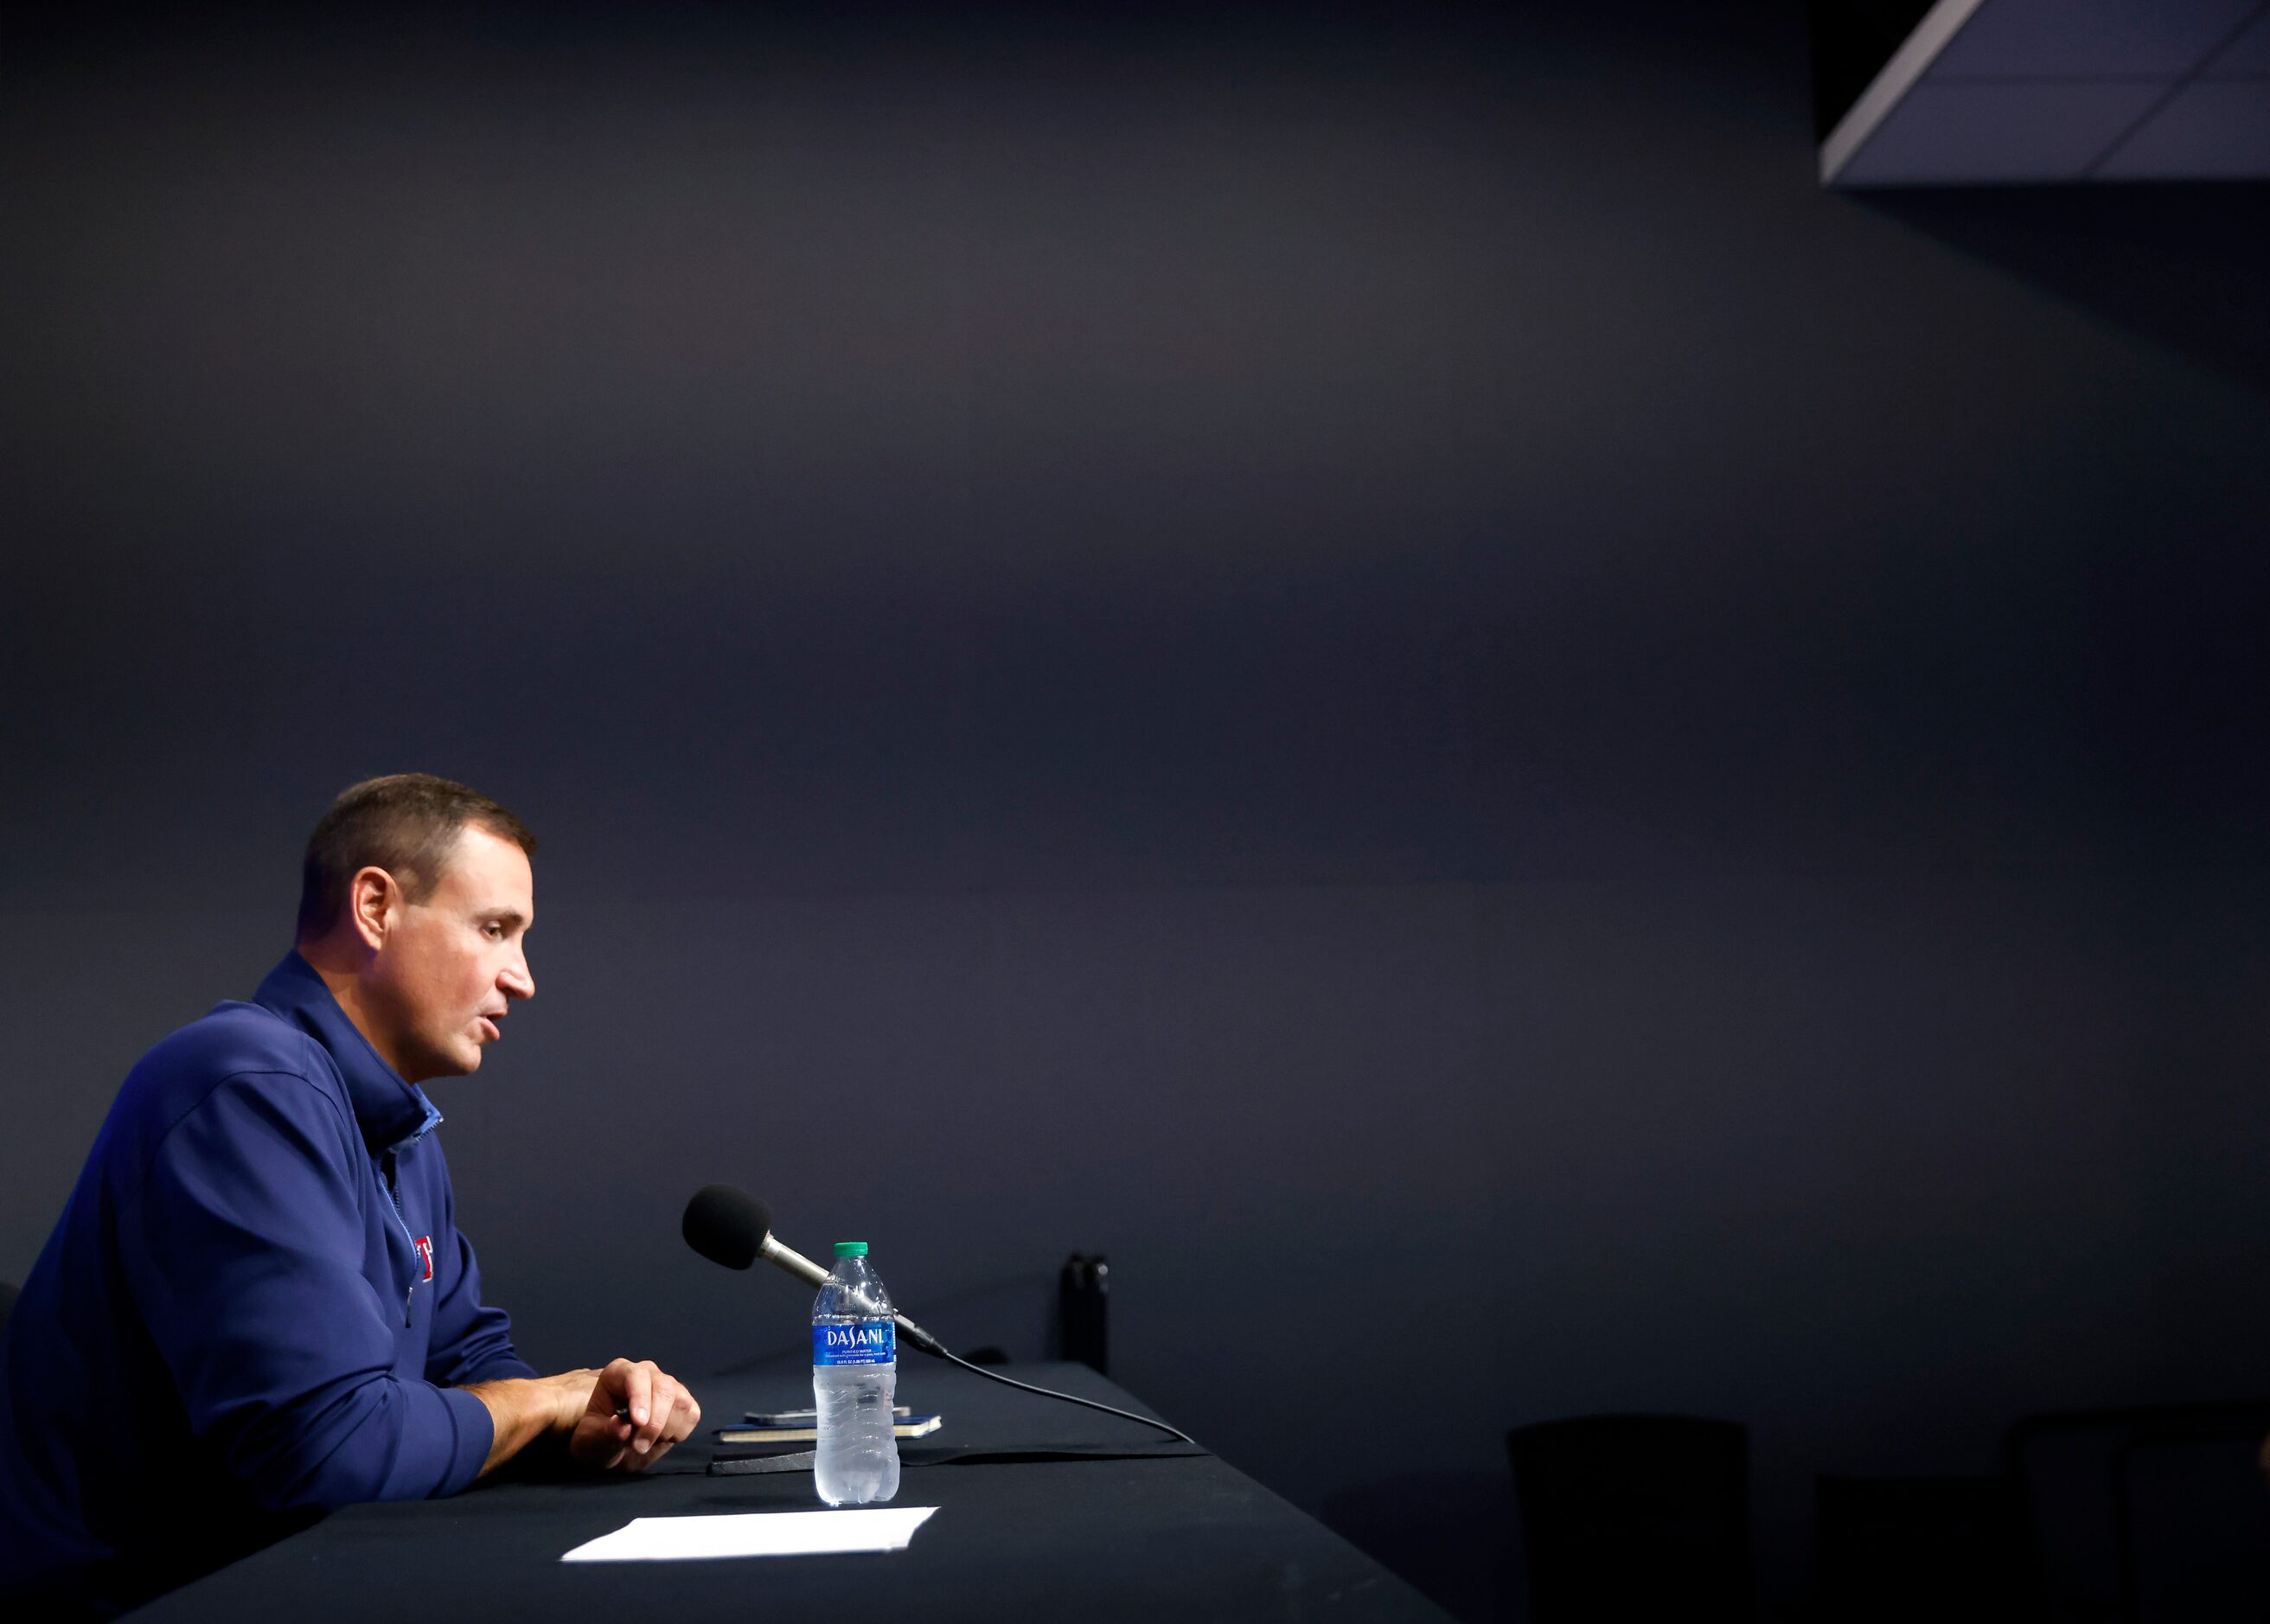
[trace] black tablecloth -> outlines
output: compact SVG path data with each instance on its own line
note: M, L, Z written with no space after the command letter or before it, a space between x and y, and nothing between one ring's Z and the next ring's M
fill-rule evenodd
M901 1368L899 1401L946 1417L940 1432L901 1445L904 1469L894 1506L938 1508L903 1553L698 1561L561 1564L562 1553L639 1516L820 1509L810 1472L708 1477L709 1427L738 1421L743 1413L811 1404L809 1366L790 1358L693 1383L705 1410L702 1432L641 1478L486 1484L452 1500L357 1506L155 1603L134 1616L158 1620L371 1618L397 1624L456 1620L709 1620L978 1619L1000 1620L1425 1619L1444 1617L1408 1586L1304 1514L1215 1457L1136 1423L1017 1391L911 1353ZM1145 1413L1146 1406L1081 1365L1013 1366L1007 1374ZM1032 1458L1076 1450L1085 1458Z

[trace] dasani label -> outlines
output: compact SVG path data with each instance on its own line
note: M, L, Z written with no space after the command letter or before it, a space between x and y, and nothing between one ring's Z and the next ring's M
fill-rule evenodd
M874 1320L845 1324L815 1324L812 1328L812 1361L814 1365L869 1365L895 1362L895 1325L888 1320Z

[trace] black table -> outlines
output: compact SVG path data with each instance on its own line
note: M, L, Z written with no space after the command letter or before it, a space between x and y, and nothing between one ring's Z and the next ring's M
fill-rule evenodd
M1352 1545L1218 1458L1134 1422L1025 1394L911 1353L901 1367L900 1401L946 1417L938 1434L901 1443L902 1482L893 1505L938 1507L904 1552L844 1556L561 1564L562 1552L641 1516L820 1509L809 1472L731 1477L707 1476L709 1427L738 1420L744 1411L811 1404L809 1365L784 1359L693 1383L705 1410L702 1431L641 1478L484 1484L452 1500L356 1506L163 1598L134 1616L154 1620L373 1618L384 1620L639 1619L767 1620L870 1619L1105 1620L1443 1620L1446 1615ZM1082 1365L1013 1366L1005 1373L1144 1413L1145 1405Z

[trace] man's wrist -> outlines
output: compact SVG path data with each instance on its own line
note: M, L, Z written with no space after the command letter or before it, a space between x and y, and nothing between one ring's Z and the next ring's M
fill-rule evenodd
M544 1437L571 1434L588 1398L590 1381L577 1379L589 1373L570 1372L547 1378L511 1378L469 1384L464 1390L478 1398L489 1411L493 1427L492 1446L482 1470L486 1474Z
M545 1384L551 1388L553 1405L550 1430L563 1434L573 1433L588 1408L592 1386L597 1373L588 1368L566 1372L547 1379Z

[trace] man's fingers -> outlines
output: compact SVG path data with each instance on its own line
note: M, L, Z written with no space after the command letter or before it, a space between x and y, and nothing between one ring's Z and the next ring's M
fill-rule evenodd
M622 1388L628 1420L635 1432L643 1432L649 1425L652 1405L652 1376L655 1368L649 1361L634 1364L626 1361Z
M687 1435L691 1429L687 1416L692 1405L691 1395L674 1379L664 1374L658 1377L656 1390L656 1435L653 1451L657 1456Z
M650 1361L616 1359L601 1370L593 1410L605 1415L605 1433L612 1450L601 1471L642 1471L676 1443L691 1435L699 1424L701 1412L690 1391Z
M633 1436L625 1465L627 1471L643 1472L667 1451L671 1441L665 1435L676 1408L678 1383L649 1361L641 1367L646 1374L649 1395L648 1416Z
M634 1469L644 1471L662 1457L676 1443L691 1435L700 1422L701 1410L690 1391L669 1376L658 1372L654 1389L657 1435L648 1454L634 1459Z
M629 1401L630 1417L634 1427L630 1447L640 1456L647 1455L659 1439L672 1406L674 1383L649 1360L634 1364L627 1381L634 1395Z
M691 1391L680 1386L678 1404L673 1413L669 1436L671 1442L680 1441L691 1435L698 1427L701 1420L701 1408Z
M634 1427L629 1420L626 1378L630 1361L618 1358L598 1369L589 1404L591 1413L603 1417L602 1426L606 1437L618 1444L627 1443Z

